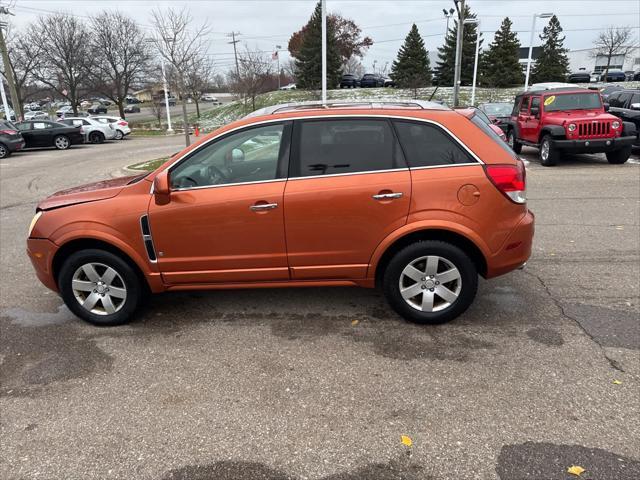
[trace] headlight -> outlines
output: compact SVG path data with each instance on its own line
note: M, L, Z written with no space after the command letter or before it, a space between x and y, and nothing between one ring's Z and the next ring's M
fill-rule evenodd
M612 124L612 128L615 129L621 128L620 127L620 122L616 121L615 120Z
M574 132L576 129L576 124L572 123L568 125L568 131L570 132Z
M44 213L41 211L36 212L36 213L31 221L29 228L28 236L30 237L33 230L38 220L42 215Z

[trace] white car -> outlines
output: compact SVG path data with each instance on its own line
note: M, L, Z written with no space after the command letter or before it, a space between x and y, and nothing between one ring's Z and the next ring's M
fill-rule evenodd
M127 121L119 117L115 116L106 116L95 116L89 117L105 124L112 125L116 132L115 139L118 140L122 140L126 136L130 134L131 130Z
M217 105L221 104L217 97L210 93L204 93L200 99L204 102L210 102Z
M31 111L26 111L24 115L24 120L49 120L49 116L47 112L43 111L37 111L29 110Z
M82 134L84 134L86 143L102 143L106 140L111 140L116 138L116 131L112 124L105 124L91 117L68 117L57 121L70 126L80 126Z
M293 83L280 87L280 90L294 90L297 88L295 83Z

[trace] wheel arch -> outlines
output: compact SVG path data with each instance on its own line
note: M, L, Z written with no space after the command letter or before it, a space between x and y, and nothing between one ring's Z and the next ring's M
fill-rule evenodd
M542 138L546 135L550 135L555 138L564 138L566 135L564 127L557 125L548 125L543 127L540 131L538 138L539 145L542 141Z
M396 253L412 243L425 240L437 240L446 242L456 246L462 250L468 255L475 265L479 274L485 277L488 269L486 257L482 250L477 245L477 244L466 236L456 231L438 228L423 228L425 229L416 230L409 232L397 238L389 245L386 248L375 265L375 282L377 286L381 284L381 280L387 265L391 259Z

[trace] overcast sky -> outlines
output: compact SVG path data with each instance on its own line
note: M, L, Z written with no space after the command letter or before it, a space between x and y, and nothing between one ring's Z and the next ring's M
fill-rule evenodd
M153 8L186 7L190 9L197 24L207 21L211 29L209 54L214 58L219 69L226 72L232 66L233 50L226 35L230 31L240 32L240 49L272 51L279 44L285 51L290 34L306 23L313 10L317 0L238 0L232 1L198 0L0 0L1 5L11 5L15 15L10 21L19 28L50 12L63 11L83 17L94 14L104 9L122 10L148 29L151 23L150 13ZM634 28L636 44L640 35L640 0L468 0L468 4L481 20L486 44L490 42L503 17L510 16L523 46L528 46L533 13L552 12L558 15L566 36L565 46L571 49L590 48L600 28L610 25L627 25ZM354 20L375 43L362 60L368 71L375 60L378 68L392 62L412 23L416 23L431 54L431 62L435 64L437 47L442 44L447 22L441 9L453 7L453 0L327 0L328 11L339 13ZM547 20L538 19L535 31L541 31ZM289 56L283 51L280 60L286 60Z

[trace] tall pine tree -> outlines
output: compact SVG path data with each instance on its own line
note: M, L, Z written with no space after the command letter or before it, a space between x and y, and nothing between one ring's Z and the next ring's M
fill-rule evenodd
M321 88L322 65L322 29L321 2L318 2L314 11L307 25L307 30L297 58L296 57L295 63L297 86L301 88L313 89L317 89ZM337 47L336 48L335 28L331 23L327 22L327 84L328 88L335 88L339 82L341 62Z
M569 71L569 61L566 54L568 50L564 48L563 44L565 37L561 36L562 28L557 17L553 15L548 24L544 29L540 38L543 42L542 48L541 52L536 61L532 74L532 83L545 82L564 82Z
M417 96L417 89L429 85L432 78L428 54L423 40L417 27L414 23L398 53L397 59L393 62L390 76L399 87L404 88L410 88L414 90L414 96Z
M520 43L515 32L512 31L512 22L507 16L502 22L500 28L495 34L493 42L489 45L489 49L483 56L482 68L483 74L483 83L491 87L506 87L521 84L524 80L524 76L519 61L519 53Z
M438 81L439 85L452 85L454 77L455 57L458 22L456 19L452 28L449 29L443 46L438 48L438 55L439 59L437 63L438 77ZM461 80L462 85L468 85L472 84L475 55L477 24L464 24L463 37ZM468 5L465 5L464 19L475 19L477 15L472 13Z

